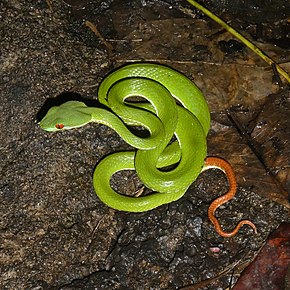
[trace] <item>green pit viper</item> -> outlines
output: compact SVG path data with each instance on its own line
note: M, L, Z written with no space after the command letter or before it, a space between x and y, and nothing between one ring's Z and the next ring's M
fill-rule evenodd
M106 157L97 165L93 175L93 183L95 191L100 200L112 208L123 211L136 212L148 211L157 207L177 200L182 197L188 188L195 180L202 171L212 167L205 164L205 160L207 152L206 137L210 127L210 114L205 98L197 86L182 74L164 65L145 63L137 63L124 66L109 74L102 82L98 91L98 101L109 109L89 107L81 101L69 101L59 106L52 107L41 121L39 126L45 131L56 131L67 130L83 126L91 122L103 124L115 130L129 145L133 146L137 150L114 153ZM145 186L151 189L153 193L145 196L135 197L126 196L118 193L111 187L110 180L113 174L123 170L135 170L138 176ZM143 127L150 134L146 137L141 137L132 133L131 126ZM172 169L168 170L169 165L175 165ZM212 220L217 227L217 220Z

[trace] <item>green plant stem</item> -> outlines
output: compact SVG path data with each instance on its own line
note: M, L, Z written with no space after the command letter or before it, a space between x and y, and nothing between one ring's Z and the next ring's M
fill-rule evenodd
M270 65L272 66L274 65L279 73L290 83L290 77L287 72L276 63L261 50L255 45L233 28L230 26L220 18L207 9L205 7L193 0L187 0L189 3L201 11L208 16L213 20L218 23L237 38L241 41L249 48L259 56L266 62Z

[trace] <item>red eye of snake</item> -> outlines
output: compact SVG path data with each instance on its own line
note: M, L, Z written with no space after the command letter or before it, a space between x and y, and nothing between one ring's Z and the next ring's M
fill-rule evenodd
M54 126L58 129L63 129L64 128L64 124L57 124Z

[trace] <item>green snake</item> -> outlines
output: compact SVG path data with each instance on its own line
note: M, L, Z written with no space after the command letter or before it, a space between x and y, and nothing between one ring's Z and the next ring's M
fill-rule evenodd
M188 188L195 180L203 169L207 151L206 138L210 125L210 116L208 107L203 95L196 85L182 74L166 66L148 63L138 63L127 65L116 70L105 78L98 89L98 101L108 108L88 107L84 102L74 101L68 101L59 106L52 107L41 121L39 126L45 131L58 131L80 127L92 122L106 125L116 131L129 145L133 146L137 150L114 153L106 157L97 165L93 175L93 183L95 191L100 200L112 208L123 211L138 212L148 211L161 205L177 200L182 197ZM110 181L113 174L123 170L135 170L138 176L145 186L152 190L151 194L138 197L125 196L115 191L111 186ZM134 135L132 127L142 127L145 136Z

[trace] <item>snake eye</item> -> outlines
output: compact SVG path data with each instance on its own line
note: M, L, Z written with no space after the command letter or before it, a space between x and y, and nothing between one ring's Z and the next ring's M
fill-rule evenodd
M58 129L63 129L64 128L64 124L57 124L54 126Z

